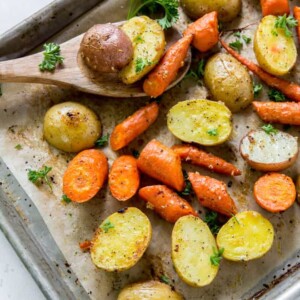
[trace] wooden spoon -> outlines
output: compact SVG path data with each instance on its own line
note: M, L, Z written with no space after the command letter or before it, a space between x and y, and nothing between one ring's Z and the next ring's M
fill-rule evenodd
M64 62L62 66L57 66L53 72L41 72L38 66L44 58L42 52L21 58L0 62L0 82L12 82L35 83L50 84L68 88L74 88L84 92L106 96L117 97L136 97L147 96L142 89L143 80L130 85L126 85L118 78L118 74L101 74L91 71L84 63L78 53L81 41L84 34L78 36L60 45L61 54L64 58ZM189 51L184 65L179 71L176 80L167 88L169 89L177 84L186 74L190 66L191 60L191 52ZM165 31L166 40L167 44L167 48L182 37L178 30L173 27ZM118 26L123 24L125 21L113 23Z

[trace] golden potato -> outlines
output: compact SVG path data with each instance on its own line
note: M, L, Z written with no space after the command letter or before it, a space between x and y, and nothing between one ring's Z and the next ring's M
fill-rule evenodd
M197 19L210 12L214 11L218 11L218 19L223 22L227 22L233 20L237 16L241 9L241 0L180 0L181 5L188 16L193 19Z
M253 100L253 87L252 80L246 68L234 58L230 55L222 53L218 53L209 59L206 65L204 75L204 81L207 87L210 91L214 100L224 102L229 109L233 112L237 112L247 107Z
M285 34L284 30L280 28L275 28L276 17L270 15L263 18L260 23L256 32L254 40L254 50L257 60L259 64L263 69L271 74L278 76L285 75L292 69L296 62L297 58L297 49L294 41L293 36L289 37Z
M95 142L101 134L101 123L99 117L89 108L81 104L73 102L65 102L52 106L46 113L43 126L44 136L48 143L60 150L68 152L78 152L84 149L90 148L94 146Z
M169 130L178 138L186 142L194 142L203 145L209 146L221 144L229 138L232 130L232 123L231 119L232 115L230 111L223 103L201 99L199 100L191 100L181 101L171 108L167 116L167 125Z

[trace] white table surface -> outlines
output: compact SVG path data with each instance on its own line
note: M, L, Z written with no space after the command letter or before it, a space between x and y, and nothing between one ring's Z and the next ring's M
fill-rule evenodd
M0 232L0 300L44 300L45 298L37 285L30 275L1 231ZM31 15L52 1L53 0L0 0L0 7L1 16L0 21L0 34L11 28L18 23Z

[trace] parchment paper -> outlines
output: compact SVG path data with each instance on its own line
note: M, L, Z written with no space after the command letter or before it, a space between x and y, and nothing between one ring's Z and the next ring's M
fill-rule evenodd
M173 225L168 223L146 208L144 203L137 199L122 204L113 198L105 187L94 200L80 205L73 203L66 205L61 202L62 190L62 176L72 155L61 152L48 145L42 134L43 115L55 103L63 101L78 101L87 105L98 113L102 121L104 134L110 133L115 125L146 103L147 99L113 99L72 92L49 86L26 84L3 84L3 95L0 99L0 154L27 193L32 199L43 217L53 236L79 280L93 299L116 299L119 291L126 284L146 279L157 278L163 274L171 279L174 287L184 295L186 299L239 299L261 279L293 255L300 246L299 206L296 204L283 214L270 214L258 207L252 197L253 182L262 174L249 168L240 157L238 146L241 139L247 132L260 126L261 122L251 108L234 115L234 130L230 140L222 146L206 148L208 150L232 162L242 170L243 175L235 178L224 177L195 167L184 165L185 170L196 170L232 184L228 189L240 210L253 209L260 212L271 221L274 226L276 234L272 249L263 258L246 263L236 263L223 260L218 275L212 284L203 288L192 288L179 279L172 265L170 240ZM102 220L115 211L126 206L137 206L149 216L153 227L153 235L151 244L143 257L131 270L120 273L108 273L98 269L92 264L89 253L81 253L78 243L86 239L90 239ZM166 115L169 109L179 101L190 99L210 98L203 84L192 79L186 79L163 96L159 118L150 129L120 153L130 153L133 149L140 150L154 137L169 146L179 142L166 128ZM62 42L86 30L94 24L125 19L127 0L106 1L51 40ZM243 0L242 17L225 26L232 28L242 27L257 21L261 16L258 1ZM38 169L44 165L52 166L53 193L46 185L36 186L27 180L27 169ZM106 147L104 150L110 165L119 154ZM243 49L242 54L255 61L251 43ZM299 171L299 163L285 172L294 178ZM299 82L299 67L297 63L290 77ZM248 36L252 37L257 24L242 31ZM191 197L191 204L203 214L205 209L199 207L197 200ZM288 129L288 133L299 136L299 128ZM268 89L265 85L261 99L267 99L266 94ZM183 29L187 23L182 15L180 25ZM22 146L21 150L14 149L17 144ZM234 37L228 37L229 42Z

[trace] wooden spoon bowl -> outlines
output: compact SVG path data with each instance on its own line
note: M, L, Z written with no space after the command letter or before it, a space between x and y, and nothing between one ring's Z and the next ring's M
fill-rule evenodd
M88 93L114 97L138 97L147 96L143 91L142 85L144 80L128 85L124 84L116 73L104 74L97 73L87 67L79 54L80 44L84 34L78 36L60 45L61 54L64 58L64 63L56 68L53 72L40 72L38 65L43 61L43 52L41 52L21 58L0 62L0 82L12 82L35 83L50 84L68 88L73 88ZM169 89L176 85L180 81L181 81L189 69L191 61L191 51L189 51L183 67L180 69L176 78L168 88ZM176 41L181 38L180 32L173 27L165 31L165 35L167 44L166 48L170 47ZM125 21L113 23L118 26L122 25Z

